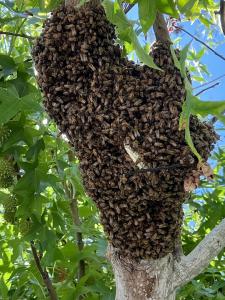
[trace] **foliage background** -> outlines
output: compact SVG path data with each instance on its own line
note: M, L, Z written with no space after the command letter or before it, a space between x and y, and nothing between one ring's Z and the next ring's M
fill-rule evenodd
M60 1L48 0L18 0L14 1L0 1L0 153L0 158L8 161L14 168L14 182L12 186L0 189L0 299L48 299L47 291L33 257L30 244L32 240L41 258L42 267L47 270L57 292L58 297L63 300L82 299L94 300L100 299L107 300L114 299L115 290L111 268L105 257L107 243L98 217L98 213L90 198L85 193L79 173L79 163L73 155L65 137L57 129L54 123L48 118L42 106L42 96L36 85L31 57L32 39L1 34L5 32L24 34L34 37L40 34L43 21L51 10L58 5ZM209 183L202 179L201 186L188 200L184 205L185 217L183 231L183 245L185 254L190 252L196 245L225 215L225 168L224 127L223 123L217 122L216 127L221 138L210 162L216 174L214 181ZM223 49L225 40L218 25L220 20L214 12L218 9L218 3L210 0L193 1L179 0L177 4L181 14L181 21L180 25L198 35L213 48ZM177 298L181 300L214 299L221 300L225 299L225 253L221 253L202 274L179 291ZM149 0L139 0L138 5L127 15L132 21L134 42L128 43L123 35L124 50L131 58L138 60L137 44L148 50L153 40L153 34L150 28L149 16L139 12ZM186 63L192 74L193 86L199 86L210 80L208 66L212 66L212 61L222 66L222 62L200 44L193 41L188 52ZM181 31L171 33L171 37L177 47L182 48L191 39ZM171 1L161 1L161 11L177 17L177 10ZM208 91L202 97L208 100L214 98L221 100L223 88ZM6 212L10 208L14 213L12 224L6 220ZM85 261L85 275L79 279L80 261ZM84 246L81 250L77 240L77 233L81 233ZM212 67L213 76L222 75ZM70 207L75 207L76 215ZM14 205L12 199L17 199ZM153 12L149 10L153 19ZM6 135L1 133L6 131Z

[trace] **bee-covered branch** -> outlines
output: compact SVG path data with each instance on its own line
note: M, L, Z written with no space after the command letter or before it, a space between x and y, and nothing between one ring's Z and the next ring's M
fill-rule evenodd
M157 41L167 42L171 42L171 41L167 27L167 25L163 16L161 13L157 13L155 22L154 23L153 28L156 38Z

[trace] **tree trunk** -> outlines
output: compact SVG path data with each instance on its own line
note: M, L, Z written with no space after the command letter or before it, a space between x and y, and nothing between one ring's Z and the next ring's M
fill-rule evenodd
M126 257L120 257L114 247L109 243L107 256L111 262L115 276L116 288L116 300L175 300L176 294L176 290L189 282L198 275L209 265L210 261L220 253L225 247L225 218L186 256L182 253L179 240L177 240L177 246L173 254L169 254L162 258L155 260L143 260L139 262L130 259Z
M174 256L170 254L160 259L156 260L147 260L139 262L120 257L114 252L110 245L110 249L108 255L113 267L115 277L116 287L116 300L175 300L175 288L173 283L174 263Z

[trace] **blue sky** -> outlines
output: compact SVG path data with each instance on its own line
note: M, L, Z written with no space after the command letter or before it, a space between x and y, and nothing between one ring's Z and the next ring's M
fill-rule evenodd
M204 56L202 60L204 64L206 64L211 74L211 76L207 78L210 80L214 78L218 77L223 74L225 74L225 61L221 60L220 58L216 56L212 53L208 51ZM225 77L217 81L221 82L219 83L221 84L213 89L207 91L206 93L202 94L202 98L205 99L225 100ZM225 44L224 44L222 45L221 45L215 49L217 51L224 56L225 56ZM225 41L225 35L224 37L224 43Z

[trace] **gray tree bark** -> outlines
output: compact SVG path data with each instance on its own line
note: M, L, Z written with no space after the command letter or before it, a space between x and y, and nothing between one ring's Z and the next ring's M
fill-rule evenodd
M144 261L144 260L139 263L128 259L122 259L118 257L116 253L110 245L108 256L112 264L114 272L116 285L116 300L175 300L175 292L173 282L172 283L174 264L174 256L170 254L162 258L163 259Z
M158 260L143 260L139 262L123 257L119 257L115 249L110 244L108 248L108 257L111 262L115 276L116 288L116 300L175 300L177 289L190 281L202 272L208 266L210 262L225 246L225 219L223 219L220 224L213 229L196 247L191 253L186 256L178 256L176 253L170 254Z

